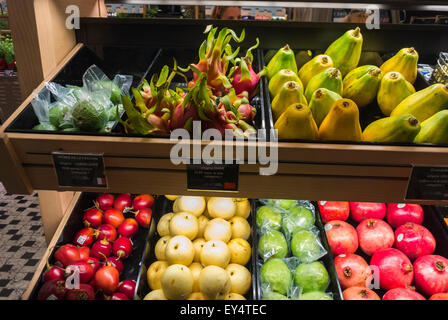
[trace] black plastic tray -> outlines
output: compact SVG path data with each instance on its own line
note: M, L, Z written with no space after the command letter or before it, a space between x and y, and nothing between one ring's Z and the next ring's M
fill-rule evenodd
M144 78L149 82L153 74L159 74L164 66L166 65L172 68L175 59L178 66L185 68L189 66L192 63L197 63L198 56L197 49L183 48L185 49L173 48L167 48L169 47L160 49L144 76ZM258 88L258 93L250 101L251 105L257 109L257 112L253 124L255 128L263 133L261 140L266 140L268 116L266 109L265 97L263 91L265 90L263 81L260 80ZM253 65L254 72L259 72L263 69L262 60L262 51L257 49L253 53L254 58ZM185 79L176 75L171 84L171 89L175 89L177 87L186 88ZM148 135L145 137L170 138L170 134L156 134L154 135ZM120 124L115 131L124 134L124 130ZM188 79L192 79L194 74L190 70L186 75ZM135 134L126 134L126 136L137 137L141 137L141 135ZM241 50L241 52L245 52L245 50Z
M141 47L106 47L102 48L102 57L84 45L77 53L58 73L51 81L63 85L75 85L82 86L82 77L84 73L91 65L95 64L112 80L116 74L133 75L133 80L132 87L138 87L147 71L151 66L155 56L158 51L155 49L149 49ZM7 128L5 132L28 133L60 134L65 135L84 135L105 136L116 135L116 130L118 122L115 123L111 133L81 132L38 130L32 130L34 126L39 124L39 121L30 102Z
M436 248L434 254L443 256L448 258L448 228L443 219L441 211L441 206L440 208L433 206L422 206L424 213L424 219L422 225L428 229L433 235L436 240ZM359 248L355 253L365 259L368 264L370 264L371 256L366 254ZM345 221L356 229L358 223L353 220L351 216ZM382 289L372 289L382 298L387 291ZM384 219L385 223L387 221ZM395 229L393 228L393 229L395 233Z
M248 221L252 229L252 233L248 241L251 245L252 249L252 256L246 267L252 275L252 287L245 296L247 300L255 300L257 295L256 274L256 266L255 261L256 257L255 238L256 231L254 229L255 221L255 217L251 200L251 212ZM158 260L155 255L155 246L160 237L156 230L153 232L147 244L147 248L145 251L149 252L149 253L145 261L147 268L154 262ZM172 209L174 201L170 201L163 196L159 196L160 203L159 210L157 210L157 214L152 216L154 225L157 226L160 219L165 213L173 212ZM145 281L140 281L140 285L137 290L137 294L139 297L143 297L151 291L145 277Z
M432 144L422 143L418 144L412 143L389 143L377 142L355 141L334 141L287 139L278 139L279 142L307 142L317 144L346 144L369 145L383 145L406 146L433 146L435 147L448 146L448 144ZM360 124L363 131L371 122L385 117L382 113L375 99L372 103L360 110ZM261 82L263 82L264 96L268 127L272 131L274 128L274 121L271 106L271 97L268 88L268 80L264 76ZM416 91L421 90L429 86L429 84L421 73L422 72L418 71L417 78L414 84ZM263 65L265 65L264 55L261 56ZM272 134L276 137L275 130Z
M123 271L120 277L120 281L125 280L135 280L138 288L140 281L141 270L143 266L143 261L146 254L146 244L150 235L150 230L153 229L153 221L151 221L150 228L143 228L139 227L137 234L132 238L133 246L133 250L129 257L123 261ZM93 200L100 194L94 193L82 193L82 194L70 216L58 240L56 245L49 256L49 261L51 265L54 261L54 254L58 248L58 247L68 243L73 243L73 239L77 231L83 228L82 218L85 210L93 206ZM38 292L43 283L43 276L46 270L45 267L30 295L30 300L36 300ZM157 211L157 202L160 202L157 196L153 208L153 213ZM125 217L131 217L133 214L125 214Z
M323 225L318 207L315 203L311 202L315 208L315 225L318 229L321 242L323 246L327 252L323 257L319 259L324 265L328 272L330 279L330 283L327 292L332 292L334 300L343 300L342 291L338 279L331 252ZM256 221L256 213L259 207L264 205L261 201L257 200L253 200L252 205L253 224L253 228L257 228ZM261 301L262 297L261 286L259 277L258 268L256 268L257 284L256 283L257 290L256 299ZM259 239L258 232L254 229L253 234L254 248L258 248L258 243ZM263 262L261 258L258 254L257 249L255 253L255 257L256 267L258 263L262 264Z

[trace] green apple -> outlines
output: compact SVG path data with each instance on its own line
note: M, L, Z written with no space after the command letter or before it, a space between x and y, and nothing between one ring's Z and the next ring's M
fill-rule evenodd
M269 203L271 203L286 210L290 210L293 207L297 205L297 200L278 199L273 199L275 200L269 200Z
M283 258L287 256L288 250L288 245L286 240L283 234L279 231L274 230L270 230L261 236L259 240L258 247L258 251L261 257L263 257L265 260L272 257L275 258Z
M264 226L262 227L269 229L279 230L282 224L282 214L274 208L269 206L262 206L257 210L256 217L256 222L259 228L260 227Z
M310 263L303 263L296 267L294 278L296 285L302 288L303 292L320 291L324 291L327 289L329 282L329 276L327 271L323 264L318 261Z
M282 228L284 233L287 234L287 233L292 234L301 229L309 229L314 226L315 222L315 218L313 212L305 207L299 206L295 206L288 211L288 212L284 214L282 222Z
M274 291L283 295L285 295L288 293L288 289L292 286L293 281L291 272L285 262L282 259L274 258L268 260L260 269L260 280L262 285L267 285L271 291Z
M307 230L299 230L294 233L291 242L291 249L294 256L298 258L302 262L308 263L316 260L320 258L325 252L321 246L320 241L317 235L311 231Z
M300 300L333 300L333 298L329 295L324 292L318 291L311 291L313 292L308 292L301 295L299 299Z
M286 296L276 292L270 291L263 295L262 300L289 300Z

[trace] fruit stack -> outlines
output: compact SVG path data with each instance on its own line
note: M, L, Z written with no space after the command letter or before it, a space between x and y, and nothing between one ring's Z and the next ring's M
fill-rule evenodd
M252 276L247 266L251 258L252 249L248 241L251 236L251 227L247 219L250 214L250 204L247 199L214 197L208 198L196 196L166 196L169 200L174 200L172 211L163 215L157 223L157 232L160 238L155 245L154 253L157 260L150 265L147 271L147 280L151 291L143 298L147 300L245 300L252 283Z
M318 203L330 247L334 257L334 263L343 292L344 300L381 300L380 293L383 300L427 300L448 300L448 259L434 253L436 246L436 240L430 231L423 225L424 212L421 206L414 204L408 204L318 201Z
M332 293L325 293L330 283L329 274L324 264L319 259L328 254L322 245L315 223L314 207L310 202L291 200L274 200L260 200L261 206L257 208L256 219L257 229L259 236L258 244L259 264L259 287L261 299L266 300L333 300Z
M43 276L43 284L37 294L37 300L127 300L134 299L136 284L135 280L123 279L124 261L129 258L134 249L133 239L137 234L140 228L149 228L154 200L153 196L145 194L133 197L129 194L121 194L116 197L110 194L100 194L94 201L95 206L85 211L81 222L86 226L74 235L73 242L62 245L54 252L54 266L47 262L47 269Z
M442 144L448 142L448 85L434 84L417 92L413 85L417 76L418 52L413 48L404 48L383 63L359 65L362 52L363 38L360 29L356 28L346 32L329 46L323 54L318 54L298 69L294 53L287 45L279 50L269 61L264 72L267 78L274 123L274 128L278 130L278 138L285 139L356 141ZM360 112L366 114L372 121L372 112L380 112L385 117L369 122L364 129L360 123ZM376 111L375 101L380 109Z

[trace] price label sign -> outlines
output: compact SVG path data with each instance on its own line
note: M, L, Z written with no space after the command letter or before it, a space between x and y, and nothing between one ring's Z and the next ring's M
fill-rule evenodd
M406 200L448 200L448 167L438 167L418 166L414 166L411 173L406 194Z
M52 154L54 166L58 179L59 186L64 187L86 187L107 188L107 182L103 157L103 154L83 154L73 153L53 152Z
M187 187L191 190L207 190L230 191L238 191L239 164L208 164L202 163L200 164L187 164Z

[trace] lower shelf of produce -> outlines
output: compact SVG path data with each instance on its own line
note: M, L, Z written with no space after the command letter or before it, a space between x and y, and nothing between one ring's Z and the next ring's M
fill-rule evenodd
M440 207L398 204L286 200L204 197L83 193L61 224L49 249L40 264L23 299L54 299L77 300L89 299L124 300L398 300L448 299L448 223L448 209Z

